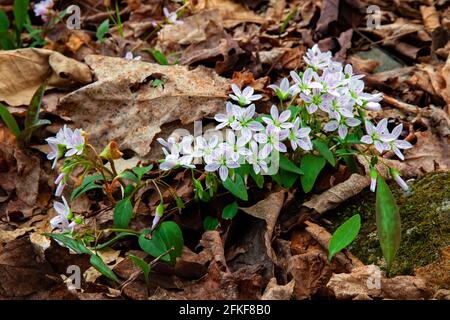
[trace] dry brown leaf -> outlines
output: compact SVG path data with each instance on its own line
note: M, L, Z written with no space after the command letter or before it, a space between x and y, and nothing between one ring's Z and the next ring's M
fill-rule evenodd
M227 80L202 67L189 71L186 67L176 66L163 66L155 64L101 56L87 56L86 61L93 70L98 81L69 94L61 99L57 113L69 117L73 121L75 126L81 127L90 134L90 142L99 148L104 147L109 141L114 140L118 143L121 150L130 149L142 157L146 156L150 150L150 144L155 136L160 132L163 124L180 121L185 124L195 121L224 109L224 103L229 85ZM163 79L164 83L163 87L153 87L150 82L154 79Z
M290 300L292 296L294 288L295 283L294 279L285 285L278 285L277 282L276 278L272 278L266 288L261 298L261 300Z
M422 15L422 18L426 31L431 35L434 30L439 27L440 27L439 16L434 6L428 6L430 7L424 6L420 6L420 11Z
M338 300L345 300L363 297L392 299L425 299L431 297L432 291L427 285L423 278L411 276L399 276L392 278L385 278L378 267L374 265L369 265L356 268L350 273L345 273L333 274L326 287L330 289Z
M252 11L245 8L242 4L235 2L231 0L199 0L195 2L190 2L191 10L196 13L206 10L213 9L218 9L219 13L223 20L223 24L225 28L230 28L244 22L249 22L263 24L266 20L266 19L256 14Z
M12 106L28 105L34 93L41 84L49 77L48 86L64 88L80 84L86 84L92 81L92 77L89 67L84 64L72 59L66 57L58 52L42 49L30 48L32 49L21 49L9 51L0 51L0 73L3 79L0 85L0 101L4 101Z
M240 209L248 214L257 218L265 220L267 228L264 238L268 256L276 263L276 256L272 248L272 238L273 232L275 225L284 203L286 192L284 189L275 193L270 194L267 198L250 207L243 208L241 207Z

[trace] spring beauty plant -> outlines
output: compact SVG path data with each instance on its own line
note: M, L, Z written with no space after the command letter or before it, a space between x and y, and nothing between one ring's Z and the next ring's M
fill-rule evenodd
M268 114L257 113L256 104L263 98L251 87L239 88L234 83L223 113L215 114L216 127L202 135L180 134L175 132L166 139L158 138L164 155L163 159L145 166L140 165L120 172L116 170L115 161L123 156L117 145L113 140L100 153L90 144L88 134L81 129L72 129L65 126L53 137L47 139L50 150L47 156L55 168L60 164L56 181L56 196L62 199L53 203L57 216L50 221L54 232L47 234L75 252L92 254L92 264L111 280L118 280L95 252L109 246L124 237L137 237L141 249L158 260L173 264L182 251L183 238L181 229L170 217L182 211L192 201L208 202L223 195L224 190L236 199L224 208L221 217L206 216L204 229L216 229L222 220L232 219L238 211L237 202L249 201L248 188L263 188L266 182L270 181L290 189L299 181L304 193L311 192L319 174L327 164L334 168L340 162L357 171L356 156L363 156L370 165L370 190L376 193L377 228L384 257L389 269L399 245L400 223L397 205L388 186L378 169L385 166L393 179L407 192L408 186L396 169L388 167L382 157L388 153L404 160L402 150L413 147L410 143L400 138L403 129L401 123L389 131L387 118L376 123L367 116L367 111L381 111L382 94L365 92L363 76L354 74L352 66L333 61L331 52L321 52L316 44L303 56L307 67L302 72L292 71L289 78L284 78L269 87L278 101L270 107ZM114 213L114 224L112 228L98 230L91 227L82 214L73 212L65 195L66 186L75 181L70 200L74 200L84 193L96 192L105 195ZM145 189L152 188L159 196L159 202L149 214L148 228L135 231L129 226ZM360 229L360 216L356 215L343 224L334 234L329 247L329 258L352 242ZM182 199L170 184L171 179L179 171L189 172L195 194L194 200ZM135 257L134 261L148 277L149 264Z

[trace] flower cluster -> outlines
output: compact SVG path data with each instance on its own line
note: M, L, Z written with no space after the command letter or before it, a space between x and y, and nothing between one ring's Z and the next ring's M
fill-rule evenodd
M72 130L65 125L59 130L55 137L46 138L46 140L50 148L50 152L47 154L47 158L54 161L53 162L52 168L55 168L58 160L64 157L71 157L76 155L80 155L83 153L85 146L85 139L83 135L83 131L79 129ZM59 214L50 221L52 227L64 230L73 230L75 223L74 221L70 222L73 217L73 215L68 205L66 200L62 195L64 188L67 183L69 170L63 168L62 172L58 176L55 181L57 188L55 194L57 197L62 197L63 203L59 202L54 202L54 209Z
M253 87L246 87L241 91L236 85L232 85L232 92L229 96L232 101L226 102L226 113L214 115L218 124L216 130L227 129L225 141L221 141L216 135L208 140L202 137L186 136L182 138L170 137L168 141L158 140L163 145L166 157L161 166L161 170L167 170L180 166L192 169L194 159L201 158L207 172L217 171L221 179L226 180L234 170L244 163L252 164L255 173L266 173L274 152L287 153L289 147L295 152L299 149L304 152L309 152L314 148L310 138L326 135L336 131L339 139L345 142L350 133L356 133L363 123L366 133L361 138L361 142L373 146L381 154L392 150L401 160L405 159L400 149L407 149L413 147L408 141L398 139L402 132L401 124L389 132L387 119L383 119L375 126L364 116L366 111L376 111L381 109L382 94L364 92L364 82L360 79L364 76L354 74L351 64L344 65L332 60L331 52L322 53L316 44L307 51L304 60L308 66L304 72L290 72L291 80L283 78L278 85L269 85L281 102L282 110L273 105L270 110L270 114L257 117L254 103L263 97L259 94L254 94ZM397 181L401 180L398 175L392 175ZM290 100L290 102L285 108L283 102ZM399 183L404 189L408 186L404 183ZM297 102L298 106L292 106L293 102Z

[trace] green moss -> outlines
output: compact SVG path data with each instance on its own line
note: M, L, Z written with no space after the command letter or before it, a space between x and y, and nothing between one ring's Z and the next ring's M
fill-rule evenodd
M416 267L427 265L437 259L442 248L450 245L450 172L434 172L414 181L411 186L411 194L406 194L391 181L390 186L399 206L402 224L402 242L391 270L391 275L406 274L413 274ZM374 263L384 268L384 263L377 235L375 217L375 195L367 190L345 202L327 216L333 222L332 231L344 221L356 212L360 213L362 220L361 231L357 238L349 247L350 251L367 264Z

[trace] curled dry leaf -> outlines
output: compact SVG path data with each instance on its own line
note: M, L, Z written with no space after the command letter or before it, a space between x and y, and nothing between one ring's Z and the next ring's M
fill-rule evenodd
M266 199L262 200L256 204L251 207L243 208L239 208L244 212L257 218L265 220L267 228L265 234L264 238L268 256L276 263L276 256L273 251L271 243L272 243L272 237L275 225L284 203L286 192L284 189L275 193L270 194Z
M0 87L0 101L4 101L12 106L28 105L33 95L39 86L47 79L49 88L53 87L64 88L71 87L75 85L86 84L92 82L92 76L89 67L82 63L51 50L31 48L32 49L21 49L9 51L0 51L0 74L2 74L2 83Z
M117 142L121 150L131 150L139 156L144 157L149 153L151 140L160 132L163 124L179 121L183 124L189 123L215 113L223 109L229 84L227 80L204 68L200 67L191 71L184 67L178 66L165 66L137 61L128 61L124 59L99 56L89 56L85 59L99 80L63 97L57 110L58 114L70 117L75 126L82 127L85 131L90 133L90 141L94 146L101 148L113 139ZM152 82L156 79L163 81L162 86L152 86Z
M277 282L276 278L272 278L266 288L261 298L261 300L290 300L292 296L294 288L295 280L291 280L288 284L284 285L278 285Z

